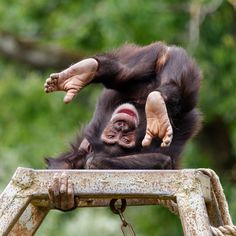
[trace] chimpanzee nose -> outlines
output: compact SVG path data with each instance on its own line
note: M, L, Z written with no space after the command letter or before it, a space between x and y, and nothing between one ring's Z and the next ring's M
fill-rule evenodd
M115 123L114 128L118 131L123 131L124 132L128 130L129 128L126 122L123 121L119 121Z

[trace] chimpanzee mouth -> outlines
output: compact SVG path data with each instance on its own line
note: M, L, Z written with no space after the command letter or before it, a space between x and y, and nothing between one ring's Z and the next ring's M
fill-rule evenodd
M137 117L136 113L132 110L128 109L122 109L117 112L118 113L123 113L128 114L128 115L133 117L136 118L137 118Z
M138 113L136 109L132 104L127 103L120 105L114 112L112 118L113 121L120 120L125 120L135 124L135 127L137 127L139 123L139 118Z

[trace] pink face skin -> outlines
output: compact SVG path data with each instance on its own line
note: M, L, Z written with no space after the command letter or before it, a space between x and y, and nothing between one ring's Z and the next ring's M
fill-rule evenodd
M104 130L101 136L102 141L107 144L114 145L112 144L117 144L124 148L131 148L135 146L136 139L135 132L136 129L139 123L139 118L138 113L135 107L131 104L126 103L121 105L120 105L113 113L110 121Z

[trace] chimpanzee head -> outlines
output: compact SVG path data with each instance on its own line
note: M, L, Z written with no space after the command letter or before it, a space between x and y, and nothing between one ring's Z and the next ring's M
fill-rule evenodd
M101 138L104 143L108 145L112 145L116 144L122 147L123 148L128 149L133 148L136 144L137 135L136 134L136 130L139 124L139 115L136 108L131 104L127 103L125 103L116 108L112 115L110 120L102 133Z

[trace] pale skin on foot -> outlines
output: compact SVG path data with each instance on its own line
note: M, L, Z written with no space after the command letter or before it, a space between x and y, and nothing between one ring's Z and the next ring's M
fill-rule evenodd
M61 72L51 74L44 84L44 90L48 93L58 91L65 91L66 93L64 98L64 102L67 103L71 102L75 96L79 93L81 89L90 83L93 79L98 68L98 63L94 58L89 58L81 61L73 65ZM154 137L158 137L162 139L161 147L165 147L169 146L172 140L173 136L173 131L169 119L167 112L165 103L163 98L159 92L155 91L150 93L147 99L146 104L145 110L146 114L147 122L146 134L142 142L142 146L146 147L150 145Z
M51 74L49 78L46 81L44 85L44 89L46 93L57 91L65 91L66 93L65 97L64 98L64 102L67 103L71 102L74 97L78 94L81 89L91 82L96 72L98 67L98 63L95 59L91 58L90 58L83 60L71 66L65 70L59 73L55 73Z
M166 107L164 100L162 96L159 91L154 91L149 94L147 99L145 108L146 116L147 121L146 134L142 142L142 146L145 147L150 145L152 140L154 137L158 137L162 139L161 147L165 147L169 146L172 140L173 136L173 131L168 115Z

